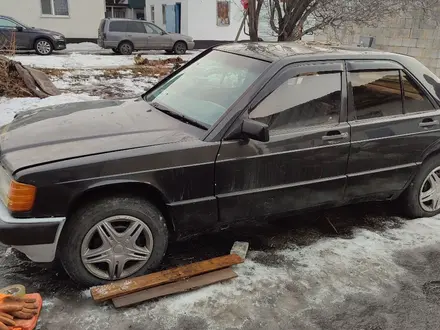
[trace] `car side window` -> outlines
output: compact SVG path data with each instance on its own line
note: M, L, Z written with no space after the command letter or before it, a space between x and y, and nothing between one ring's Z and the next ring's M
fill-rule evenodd
M294 76L288 76L284 79L280 79L280 84L250 112L249 117L267 124L271 131L276 130L285 130L294 129L302 127L338 123L341 109L341 97L342 75L340 72L336 73L326 73L311 72Z
M403 114L402 99L400 79L400 74L398 70L393 70L389 71L375 71L353 72L349 72L349 79L352 85L354 106L356 113L356 119L360 120L398 115Z
M112 21L111 23L110 21L109 30L111 32L126 32L127 22L125 21Z
M127 32L138 33L145 33L146 31L143 24L140 22L127 22Z
M151 24L147 23L144 24L146 29L147 33L152 34L161 34L162 31L155 26Z
M5 27L8 28L16 28L17 24L16 23L6 19L0 18L0 27L5 28Z
M402 82L404 94L404 113L413 113L434 110L435 108L429 100L426 95L417 84L417 83L412 80L406 73L402 72Z

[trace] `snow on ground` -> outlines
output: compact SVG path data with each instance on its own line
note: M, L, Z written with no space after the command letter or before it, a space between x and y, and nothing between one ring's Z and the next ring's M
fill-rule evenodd
M10 58L23 64L26 65L38 68L70 69L101 68L111 68L134 65L134 55L126 56L111 54L106 55L71 53L69 54L63 54L47 56L31 55L16 55ZM154 53L152 54L147 53L141 55L150 60L156 60L177 57L177 55L170 55ZM191 51L184 55L180 56L183 60L188 61L200 53L197 51Z
M414 263L422 274L430 273L423 266L427 263L420 251L431 249L435 252L440 244L440 220L427 218L405 222L396 227L396 222L390 222L388 230L380 231L357 229L352 238L325 238L305 247L293 245L269 251L254 250L249 253L245 263L234 267L238 278L191 292L163 298L127 309L115 310L110 304L98 305L92 302L88 293L84 291L80 293L78 307L73 311L65 306L60 297L49 298L42 316L42 329L52 330L64 326L72 330L101 328L110 330L116 322L119 329L282 329L418 329L407 319L407 328L374 326L377 317L368 313L385 313L388 320L380 322L398 322L395 316L382 309L381 302L393 308L399 307L399 303L392 303L402 286L417 283L410 299L419 302L424 296L418 282L424 279L410 272L399 257L402 253L409 255L404 261ZM354 309L355 304L358 314L342 319L347 310ZM421 324L421 329L432 329ZM380 304L379 312L373 307Z
M158 77L134 77L132 70L121 70L117 71L118 77L111 78L101 70L75 70L64 73L61 77L50 77L55 86L64 92L86 93L92 95L97 95L104 98L135 97L145 92L145 90L150 88L158 81Z
M92 96L85 94L81 94L65 93L60 95L56 96L49 97L44 99L34 98L16 98L10 99L4 98L0 98L0 126L10 123L17 112L38 108L41 107L67 103L72 102L78 102L90 100L95 100L100 98L96 96Z
M99 51L103 50L100 46L95 43L89 42L85 42L81 43L70 43L66 45L66 49L65 52L80 52L95 51Z

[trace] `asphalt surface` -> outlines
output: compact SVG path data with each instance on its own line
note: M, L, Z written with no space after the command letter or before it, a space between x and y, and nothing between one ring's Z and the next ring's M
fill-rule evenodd
M44 309L37 329L46 330L129 329L133 330L162 329L358 329L372 330L393 329L440 329L438 318L440 312L440 220L428 219L408 221L399 217L395 207L387 204L367 204L324 212L308 214L299 217L237 227L170 246L163 268L184 264L228 253L234 241L238 240L251 242L249 257L244 264L236 268L239 277L229 282L200 290L142 304L132 308L117 310L110 304L98 305L91 300L87 290L75 286L58 266L43 267L24 260L10 249L0 247L0 287L18 283L24 284L30 292L40 292L44 299Z

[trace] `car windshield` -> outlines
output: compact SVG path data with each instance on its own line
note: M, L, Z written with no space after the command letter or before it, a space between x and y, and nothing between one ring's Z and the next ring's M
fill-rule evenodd
M213 125L262 73L269 66L268 62L228 53L214 50L184 69L160 87L145 95L144 99L163 108L167 108L186 117L203 124L207 127Z

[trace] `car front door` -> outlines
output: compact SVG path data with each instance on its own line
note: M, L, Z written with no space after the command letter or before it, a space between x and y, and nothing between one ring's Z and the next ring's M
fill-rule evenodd
M347 171L347 186L345 196L346 201L380 200L390 198L404 189L420 163L427 148L438 140L440 136L440 112L433 99L408 71L395 62L379 61L347 61L349 88L348 98L349 108L348 116L351 129L351 147Z
M162 30L158 27L153 24L149 23L145 23L144 22L147 33L147 43L148 49L170 49L173 47L172 43L172 39L169 34L164 34Z
M342 202L346 180L346 168L350 146L350 128L346 121L346 82L343 62L317 63L312 64L290 65L281 70L256 97L250 104L249 118L265 123L269 126L270 138L268 142L261 142L253 140L243 140L223 141L217 157L215 175L216 180L215 191L219 203L220 221L226 222L263 217L321 205L333 205Z
M127 21L127 37L133 44L135 49L139 50L140 49L147 49L147 34L143 23L142 22L132 21Z
M16 22L5 18L0 18L0 49L11 49L15 44L15 49L28 49L31 47L29 38L29 35L24 28Z

